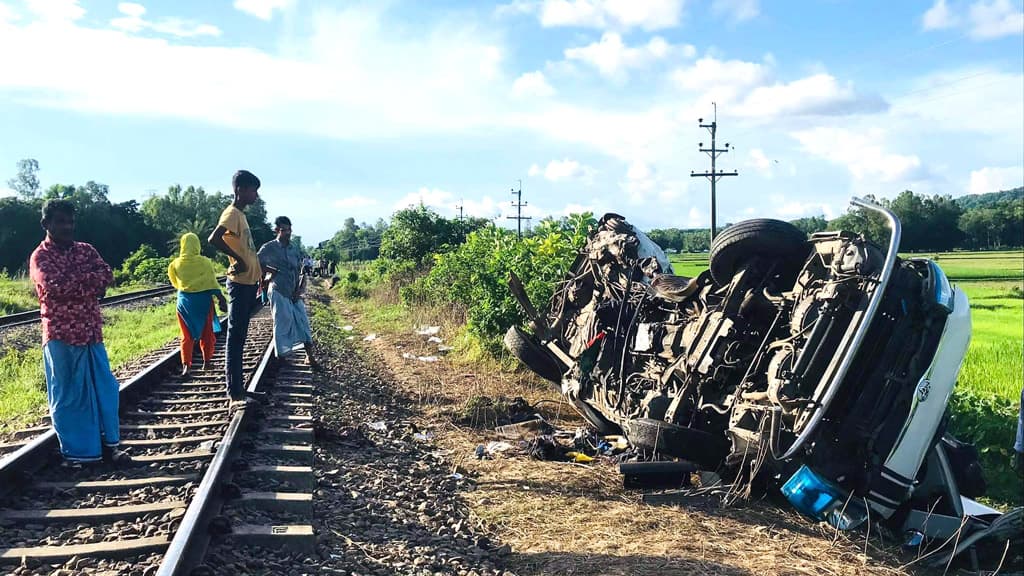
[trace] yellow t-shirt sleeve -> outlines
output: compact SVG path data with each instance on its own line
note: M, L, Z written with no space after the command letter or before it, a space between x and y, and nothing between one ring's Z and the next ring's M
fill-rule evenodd
M218 225L224 227L229 232L237 236L240 236L240 227L239 212L236 210L226 209L221 215Z

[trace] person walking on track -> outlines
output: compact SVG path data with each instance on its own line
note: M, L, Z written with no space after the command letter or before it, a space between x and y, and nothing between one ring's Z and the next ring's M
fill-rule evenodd
M278 357L283 357L304 346L310 366L316 366L314 355L309 319L303 302L301 298L304 286L303 271L303 257L297 246L291 243L292 225L290 219L281 215L275 221L276 238L264 244L260 249L258 254L262 268L269 273L269 294L274 325L274 337L275 351Z
M168 274L171 284L178 290L176 311L181 332L181 349L182 375L187 376L191 368L195 342L199 343L205 372L214 353L216 337L214 333L220 330L220 325L215 313L214 302L216 298L222 312L227 312L227 302L220 289L212 263L209 259L201 255L200 238L192 232L182 235L180 242L180 254L168 265Z
M65 466L80 468L83 464L105 460L118 464L130 463L131 457L119 447L119 383L111 372L107 353L103 343L100 300L113 280L112 270L91 244L74 241L75 205L67 200L50 200L43 206L41 224L47 235L30 257L30 276L39 299L42 324L43 363L51 421L59 442Z
M240 170L233 175L234 200L222 213L217 226L207 241L228 256L230 265L227 271L227 288L229 301L226 360L227 392L234 406L246 403L243 369L243 349L247 336L250 318L257 304L257 286L262 278L262 273L248 222L243 210L259 200L258 191L261 184L259 179L249 171Z

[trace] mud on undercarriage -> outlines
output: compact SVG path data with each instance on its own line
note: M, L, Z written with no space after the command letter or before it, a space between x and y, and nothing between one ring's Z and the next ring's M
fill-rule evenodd
M617 214L604 215L543 314L536 311L514 277L509 285L529 316L532 335L516 327L505 336L508 348L538 375L552 381L585 418L602 432L622 432L642 453L687 459L743 485L776 485L802 511L846 529L857 526L869 513L882 517L895 529L919 530L926 536L942 536L965 516L963 496L980 496L985 484L970 448L944 437L946 406L970 337L969 307L964 293L954 290L938 266L928 259L897 259L900 223L886 209L855 201L888 217L892 233L887 251L850 232L821 232L808 236L786 222L764 219L744 221L722 231L712 244L708 270L693 278L675 277L662 250ZM991 527L1000 517L1012 527L1021 523L1021 510L1002 517L993 510L981 510L976 533L1003 534L1008 526ZM920 510L949 519L949 529L921 526ZM949 466L950 457L964 460L963 466Z

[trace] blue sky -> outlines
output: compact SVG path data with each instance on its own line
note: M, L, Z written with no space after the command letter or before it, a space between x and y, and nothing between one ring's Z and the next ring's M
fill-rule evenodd
M228 191L231 173L245 167L261 177L270 215L288 214L306 241L324 240L348 217L371 222L419 200L450 216L461 202L468 213L508 223L512 189L520 178L532 217L586 210L618 212L645 228L707 226L708 183L689 174L709 167L697 144L710 141L696 119L709 119L717 102L720 141L734 145L718 166L740 172L719 185L719 220L841 214L853 195L893 196L902 190L959 195L1024 185L1024 11L1021 0L932 0L921 2L709 0L515 0L494 4L455 1L165 0L136 3L82 0L0 0L0 181L13 176L18 158L38 158L42 183L109 183L113 200L141 199L174 183Z

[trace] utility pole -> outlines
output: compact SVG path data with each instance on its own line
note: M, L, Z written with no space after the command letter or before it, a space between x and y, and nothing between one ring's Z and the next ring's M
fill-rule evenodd
M511 191L513 195L517 196L516 200L511 202L512 206L517 209L517 216L507 216L507 219L517 220L517 237L521 240L522 232L522 220L530 221L533 218L526 216L522 216L522 208L529 204L526 202L522 202L522 197L521 179L517 181L519 182L518 190L514 188Z
M464 219L463 216L463 212L464 206L463 202L459 202L461 203L456 206L456 208L458 211L458 220L461 221Z
M709 124L705 124L702 118L697 119L700 127L708 129L711 135L711 148L704 148L703 142L699 143L699 150L708 154L711 159L711 171L698 173L691 170L691 177L704 177L708 178L711 184L711 226L710 233L712 242L716 235L716 184L719 179L726 176L737 176L739 173L734 170L730 172L716 170L716 161L718 156L729 151L730 144L726 143L724 148L720 149L716 148L717 118L717 105L713 101L714 113L714 120Z

